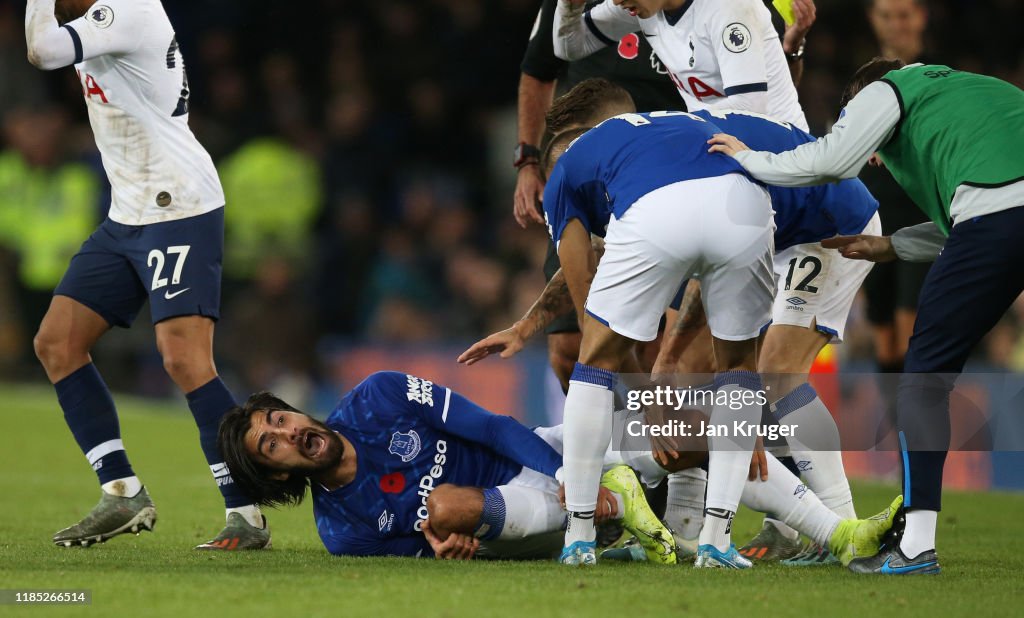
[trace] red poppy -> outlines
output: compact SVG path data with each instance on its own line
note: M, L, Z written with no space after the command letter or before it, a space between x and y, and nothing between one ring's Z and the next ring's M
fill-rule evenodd
M405 478L399 471L382 476L379 483L381 490L385 493L399 493L405 488Z
M637 58L639 51L639 36L635 33L629 33L620 40L618 47L618 53L622 58L630 60Z

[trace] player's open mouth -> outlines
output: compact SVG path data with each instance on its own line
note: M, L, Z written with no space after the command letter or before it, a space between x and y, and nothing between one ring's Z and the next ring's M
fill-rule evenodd
M320 455L326 445L326 441L323 437L319 435L313 430L308 430L304 436L302 444L304 453L308 458L313 459Z

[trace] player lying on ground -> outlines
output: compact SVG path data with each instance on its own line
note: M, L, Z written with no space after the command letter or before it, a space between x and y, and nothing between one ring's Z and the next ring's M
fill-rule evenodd
M25 27L29 61L41 69L50 70L75 65L96 141L112 188L109 215L70 262L34 340L35 351L53 385L66 422L102 486L100 502L81 521L54 534L53 541L59 546L89 545L129 531L153 530L157 509L130 464L121 436L115 404L89 353L98 340L114 326L129 328L147 299L164 368L186 398L197 425L201 447L227 507L227 525L218 536L196 549L269 549L271 536L259 509L235 485L215 445L221 415L236 404L233 397L219 377L212 357L214 326L219 317L225 198L212 160L188 128L189 86L176 34L159 0L28 0Z
M856 267L821 247L818 241L851 230L878 231L877 203L860 181L853 179L813 190L769 187L775 213L775 269L778 280L772 320L758 357L759 369L770 381L771 404L776 417L801 425L804 442L790 440L790 446L803 465L809 485L828 506L844 517L855 517L849 485L843 469L836 428L832 416L805 379L815 356L831 340L841 340L854 295L871 267ZM668 330L654 372L668 375L709 373L714 370L714 356L698 292L684 297L687 302L677 323ZM547 288L525 317L509 329L485 338L460 356L460 361L473 363L494 350L507 357L522 348L524 340L543 327L542 321L572 309L572 302L565 285L557 281ZM613 115L633 112L628 93L606 80L587 80L558 100L552 109L573 126L592 126ZM694 113L724 130L738 133L768 149L781 151L815 139L792 125L747 112L720 110ZM770 521L742 553L775 560L792 556L800 549L797 532L777 521ZM684 472L670 478L668 504L703 503L704 483ZM835 559L818 547L812 547L788 564L815 564ZM684 539L694 537L701 524L679 517L668 520L669 527L682 530Z
M318 533L329 552L339 555L385 555L469 558L478 552L495 557L550 558L558 553L566 520L555 475L561 465L562 427L528 429L510 417L492 414L447 388L397 372L374 373L343 398L324 424L267 393L258 394L225 416L218 440L237 481L265 505L299 503L311 487ZM770 510L846 559L876 551L882 535L890 528L899 500L879 517L868 520L841 520L769 454L743 490L744 504L758 510ZM649 561L675 563L670 535L647 506L635 475L623 463L638 469L645 482L655 484L670 471L705 461L707 452L686 453L663 468L649 451L604 451L600 512L618 519L639 538Z
M907 525L901 540L872 559L857 561L858 571L889 574L938 573L939 567L935 546L936 517L941 505L942 473L950 437L948 396L972 349L999 320L1024 289L1024 241L1024 156L1024 91L1004 81L936 65L903 65L902 61L877 58L859 69L847 87L840 117L828 136L784 153L755 152L729 134L714 137L712 151L731 154L757 178L775 184L791 186L816 185L856 176L875 153L932 223L899 230L890 239L871 236L845 237L824 243L851 258L881 260L894 258L936 260L926 278L898 392L897 426L903 453L904 488L907 498Z

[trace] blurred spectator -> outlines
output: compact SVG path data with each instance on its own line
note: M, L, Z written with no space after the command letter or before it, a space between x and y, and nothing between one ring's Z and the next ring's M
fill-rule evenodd
M226 242L225 261L225 276L237 280L252 280L263 256L269 254L284 256L296 266L305 269L309 267L311 231L321 200L320 174L316 161L280 140L268 138L260 138L247 143L225 160L219 167L227 202L225 213Z
M268 390L291 393L296 401L307 401L312 387L310 376L314 366L315 334L311 308L301 294L291 262L279 255L268 254L259 261L252 284L245 292L237 295L224 307L231 317L220 324L218 345L224 352L220 355L232 368L237 380L243 384L245 392Z
M18 255L18 280L21 302L20 312L26 333L34 329L45 313L53 290L59 282L71 258L96 225L100 183L88 166L65 159L67 122L62 111L52 108L20 109L9 112L4 118L3 133L7 148L0 153L0 242Z

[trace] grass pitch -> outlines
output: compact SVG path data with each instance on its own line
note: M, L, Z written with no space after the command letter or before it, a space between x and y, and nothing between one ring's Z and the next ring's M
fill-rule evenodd
M135 469L151 492L160 513L156 532L122 536L93 548L56 548L49 540L54 531L78 520L99 498L95 479L65 426L51 389L2 386L5 473L0 483L0 589L91 589L92 606L3 606L0 615L197 616L215 618L247 615L412 617L431 616L602 616L765 615L817 616L852 615L942 616L975 614L1016 615L1024 603L1023 495L948 493L939 524L941 575L937 577L859 577L838 568L796 569L762 564L747 572L696 571L686 566L666 567L605 563L588 570L568 569L552 563L466 563L403 559L346 559L329 556L316 537L310 505L268 513L274 536L273 551L232 554L197 552L190 548L217 533L223 520L222 504L200 450L191 417L185 405L161 405L118 396L124 438ZM861 514L869 514L885 507L898 490L892 487L857 483L855 493ZM734 538L741 542L756 532L760 518L744 511L734 525Z

